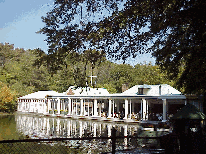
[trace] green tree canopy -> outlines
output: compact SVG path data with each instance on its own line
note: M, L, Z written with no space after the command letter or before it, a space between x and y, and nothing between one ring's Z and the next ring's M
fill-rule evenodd
M206 8L206 2L203 0L127 0L124 1L120 0L92 0L94 1L86 0L77 1L71 0L55 0L54 7L51 11L47 13L47 16L42 18L46 25L40 31L40 33L46 34L50 52L55 52L59 48L66 46L68 50L71 50L79 52L86 48L90 48L100 50L104 50L108 55L117 59L121 59L125 60L129 57L136 57L138 54L150 52L156 57L157 63L164 69L168 71L168 75L173 79L179 77L178 83L179 87L185 87L185 92L194 93L204 93L206 90L205 86L206 84L205 76L206 68L206 23ZM181 76L179 76L180 66L184 66Z

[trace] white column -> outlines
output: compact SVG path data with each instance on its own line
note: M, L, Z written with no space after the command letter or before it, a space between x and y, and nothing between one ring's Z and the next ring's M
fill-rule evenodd
M83 114L85 116L86 111L85 113L86 109L85 106L86 108L85 102L85 98L83 102L84 103L84 107Z
M22 113L23 109L23 101L21 99L20 106L20 110Z
M128 99L125 99L125 115L124 119L127 119L128 111Z
M88 102L88 118L90 116L90 112L89 108L90 104L89 99Z
M147 120L146 116L147 114L147 103L145 99L142 99L142 106L143 116L143 120Z
M43 113L44 111L44 104L42 98L40 101L40 113Z
M71 107L71 98L69 98L68 101L68 113L66 114L71 115L71 110L72 112Z
M114 117L114 113L115 105L114 100L112 100L113 106L113 119Z
M49 100L51 101L52 109L51 107L52 110L52 114L54 114L54 100L53 99Z
M141 119L143 119L143 101L141 99Z
M24 106L23 100L21 100L21 110L23 113L23 104Z
M20 111L20 105L19 107L20 103L18 99L17 104L17 111Z
M65 112L66 108L66 103L64 98L62 102L63 102L63 109Z
M97 114L97 99L95 99L94 102L94 107L93 105L94 111L94 116L97 116L98 112Z
M57 114L60 114L60 98L57 98Z
M36 105L37 103L36 112L39 113L39 100L37 100ZM26 103L25 104L26 106Z
M93 106L94 108L94 103L92 102L91 101L92 107L92 117L94 114L94 109Z
M26 112L26 100L24 100L24 112Z
M47 99L47 112L49 115L50 106L51 108L51 103L50 99Z
M112 105L111 107L112 103L111 105L112 101L113 100L109 99L109 103L108 114L108 118L111 118L111 109Z
M43 100L40 100L40 113L44 113L44 104Z
M168 106L166 99L162 99L163 103L163 121L167 120L167 104Z
M26 100L24 100L24 105L23 112L26 112ZM36 110L35 111L36 113Z
M83 116L83 109L84 111L83 103L83 99L80 99L80 116Z
M130 100L130 118L131 120L132 111L131 113L132 107L131 98Z
M169 107L169 102L166 102L166 119L168 119Z
M98 104L99 110L99 116L101 117L102 104L102 100L101 103Z
M46 100L47 99L43 100L44 107L44 111L43 111L45 115L47 112Z
M21 100L20 105L20 111L23 111L23 100Z
M28 112L30 112L30 102L31 100L29 98L28 103Z
M71 105L71 112L73 116L74 114L74 100L72 98Z
M32 100L34 99L30 99L30 100L29 104L30 102L29 108L29 112L32 112L33 105L32 107L33 103L32 105L33 101Z
M24 106L23 100L21 100L21 110L23 113L23 104Z
M42 108L43 106L41 101L43 100L39 100L38 104L39 102L38 113L42 113Z
M75 102L76 103L75 107L76 111L76 115L78 115L77 110L77 98Z
M35 103L33 98L32 101L32 111L30 112L34 112L35 108Z
M149 101L147 99L146 103L147 101L146 105L147 103L147 108L146 112L147 116L146 115L148 121L149 115Z

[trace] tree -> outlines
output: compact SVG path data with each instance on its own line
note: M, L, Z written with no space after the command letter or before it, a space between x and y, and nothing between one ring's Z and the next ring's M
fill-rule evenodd
M106 1L96 0L91 1L87 0L76 1L70 0L55 0L54 9L47 13L47 16L42 18L46 25L40 32L47 35L47 41L49 45L49 52L55 52L59 47L67 46L69 50L73 50L79 52L84 48L90 47L99 50L104 50L108 55L117 59L121 59L125 60L129 57L134 57L138 54L150 52L156 57L157 63L163 69L168 71L168 75L173 79L178 77L178 83L179 87L184 87L186 93L205 93L206 91L205 85L206 85L205 75L206 69L206 42L206 16L206 2L203 0L166 0L128 0L124 1L120 0L110 0ZM179 74L181 65L185 67L181 75ZM79 15L79 22L77 22L78 17Z
M169 80L166 73L160 70L159 66L158 65L154 65L154 66L150 63L145 63L141 64L138 64L134 66L134 75L133 73L134 77L135 75L133 85L141 84L139 85L146 84L151 85L164 84L168 84L174 87L176 86L173 80Z
M44 90L48 89L48 76L49 76L45 62L41 65L36 65L35 62L39 60L41 56L46 55L42 50L38 49L31 50L17 49L19 48L14 49L14 46L7 43L4 44L0 44L0 55L5 58L3 58L3 65L0 66L0 81L6 85L9 89L16 92L17 97L20 96L40 90Z
M0 83L0 111L7 112L14 112L14 111L16 108L16 100L15 102L16 97L15 93L10 90L6 85L1 82Z
M115 84L115 90L116 88L117 92L121 93L122 91L122 84L128 83L130 87L132 82L133 84L134 77L133 75L134 71L133 67L131 65L127 64L118 64L120 65L116 65L112 70L111 69L110 76L113 81L114 86Z

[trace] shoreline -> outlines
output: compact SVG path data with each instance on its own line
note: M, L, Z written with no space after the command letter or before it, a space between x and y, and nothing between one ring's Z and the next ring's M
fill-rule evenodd
M15 113L16 112L10 113L4 112L0 112L0 115L14 115Z

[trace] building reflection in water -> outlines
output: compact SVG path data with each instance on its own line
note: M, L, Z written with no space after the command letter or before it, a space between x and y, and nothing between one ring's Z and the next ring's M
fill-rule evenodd
M21 133L26 136L26 135L30 137L31 138L56 138L61 137L59 138L87 137L98 137L102 136L104 137L108 136L109 137L111 136L112 129L114 126L117 130L117 136L126 136L135 134L137 131L139 127L137 124L132 125L130 124L124 124L108 123L92 121L77 120L69 119L65 119L49 117L41 117L28 115L18 114L20 115L16 115L16 125L17 131ZM124 140L124 148L127 148L128 144L128 140L126 137ZM110 139L106 141L109 145L111 143L111 139Z

